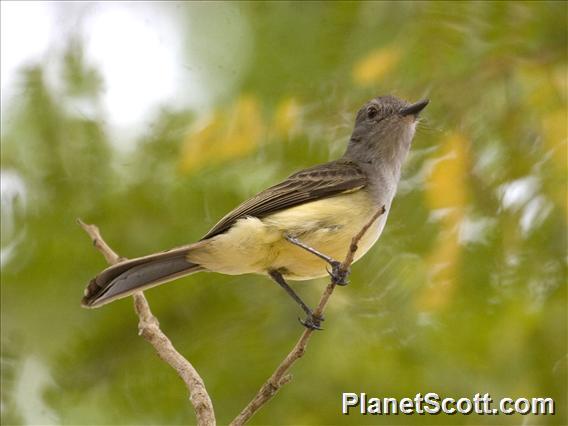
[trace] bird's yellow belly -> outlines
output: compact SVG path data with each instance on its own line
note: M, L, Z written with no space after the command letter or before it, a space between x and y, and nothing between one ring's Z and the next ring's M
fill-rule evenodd
M341 262L346 256L351 240L371 218L378 208L363 189L356 192L344 194L308 203L278 212L261 219L250 217L238 220L229 231L206 241L187 256L189 260L199 264L212 271L228 274L260 273L264 274L271 270L279 270L287 279L302 280L325 276L329 265L323 260L286 240L283 235L294 236L307 245ZM358 244L355 261L364 255L378 239L386 222L386 214L382 214Z

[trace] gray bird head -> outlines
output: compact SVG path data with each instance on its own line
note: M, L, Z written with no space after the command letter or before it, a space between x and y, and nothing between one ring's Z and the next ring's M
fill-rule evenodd
M417 119L421 110L428 104L429 100L423 100L412 104L392 96L382 96L373 99L368 102L358 111L353 132L346 152L344 157L360 162L372 162L379 159L401 163L408 152L415 130Z

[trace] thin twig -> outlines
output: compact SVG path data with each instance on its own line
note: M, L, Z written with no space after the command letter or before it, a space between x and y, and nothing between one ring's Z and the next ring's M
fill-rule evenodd
M195 410L198 426L214 426L216 422L212 402L202 379L193 365L177 351L169 339L160 328L158 320L152 313L145 297L141 291L133 294L135 311L139 318L139 334L154 347L159 357L174 369L186 385L190 395L190 401ZM113 251L103 239L97 226L83 223L80 219L76 219L78 223L92 239L94 245L103 255L110 265L126 260Z
M315 330L306 328L292 349L249 403L230 424L232 426L239 426L243 425L265 404L278 392L281 387L291 381L292 376L288 372L294 363L304 355L308 342L314 331ZM350 266L353 262L355 253L358 248L358 243L371 226L386 211L384 206L379 209L357 235L353 237L347 254L340 268L340 272L348 273ZM314 316L321 318L328 301L336 286L332 279L325 289L314 312Z
M122 261L126 260L126 258L122 258L115 252L112 249L104 240L101 235L99 229L96 225L92 224L88 224L84 223L81 219L77 219L77 222L85 231L91 238L93 244L98 251L102 253L106 260L109 265L113 265Z
M350 267L354 259L354 255L358 248L358 244L361 239L368 230L377 219L386 212L385 206L382 206L372 217L368 223L360 230L358 234L353 237L347 254L342 266L345 270Z

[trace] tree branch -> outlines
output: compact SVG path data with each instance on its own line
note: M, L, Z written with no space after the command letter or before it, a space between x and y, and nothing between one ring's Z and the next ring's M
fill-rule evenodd
M191 403L194 408L198 426L214 426L216 422L212 402L202 379L193 365L177 351L169 339L160 329L158 320L152 313L143 292L133 293L135 311L139 319L139 334L154 347L159 357L174 369L183 381L188 389ZM94 245L103 255L110 265L126 260L113 251L103 239L97 226L90 224L86 224L77 218L78 223L92 239Z
M288 372L294 363L304 355L308 342L314 331L313 329L306 328L293 348L268 379L249 403L230 424L232 426L239 426L243 425L265 404L278 392L281 387L291 381L292 377ZM376 220L386 211L383 205L373 216L357 235L353 237L347 254L340 268L340 272L347 274L352 263L360 240ZM336 286L332 279L325 289L314 312L314 316L318 317L322 317L326 305Z

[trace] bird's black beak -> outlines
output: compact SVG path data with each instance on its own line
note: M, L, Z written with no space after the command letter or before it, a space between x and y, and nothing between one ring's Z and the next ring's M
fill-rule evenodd
M400 115L404 116L413 115L416 117L420 112L421 111L428 105L429 101L430 100L426 99L415 103L405 108L400 111Z

